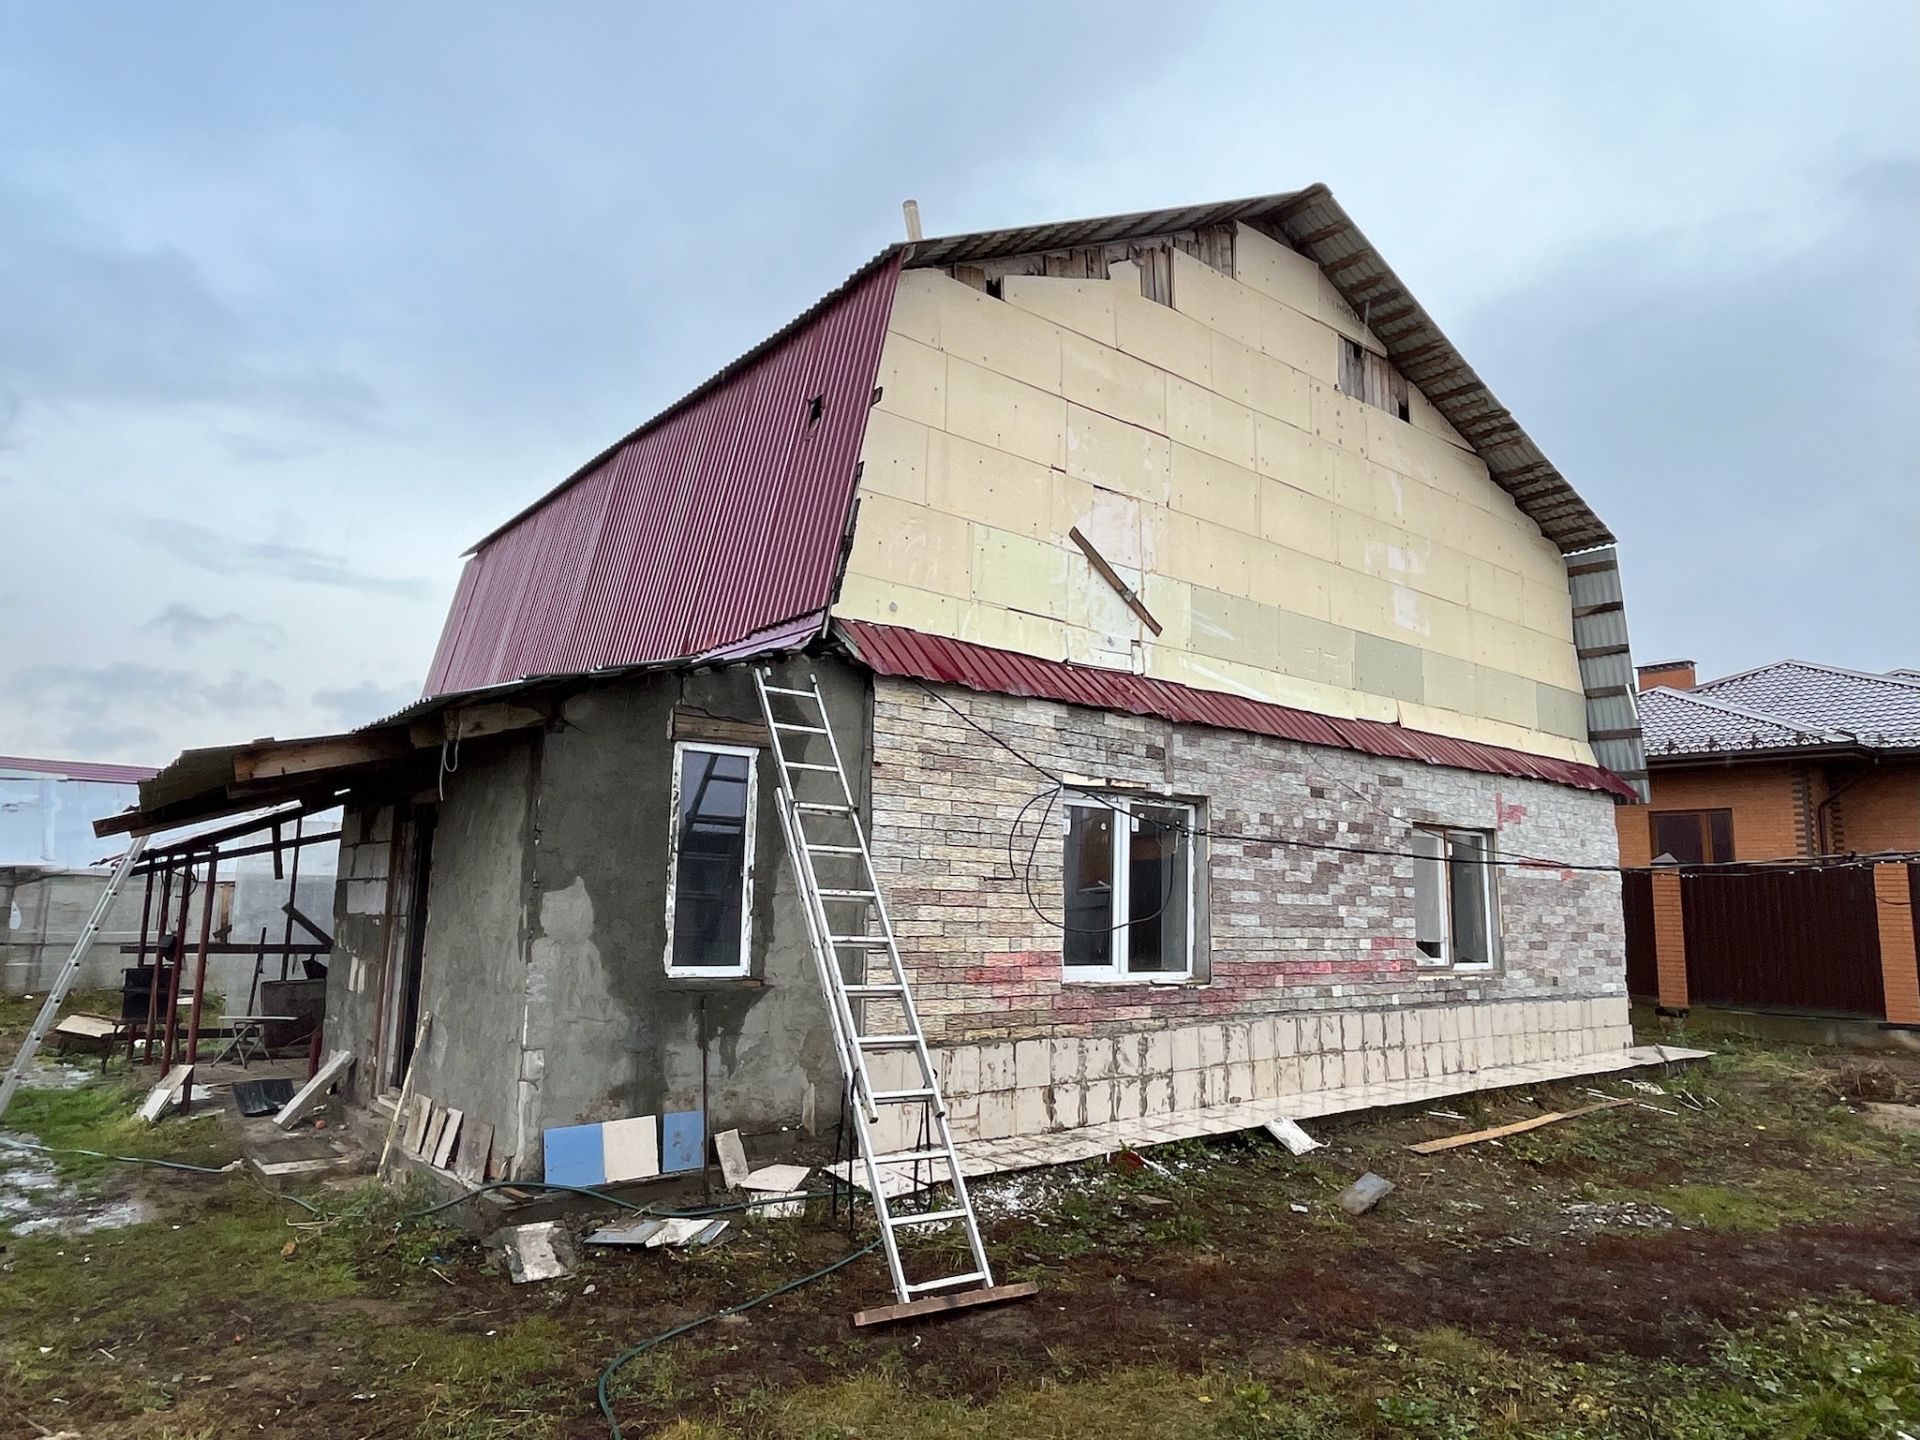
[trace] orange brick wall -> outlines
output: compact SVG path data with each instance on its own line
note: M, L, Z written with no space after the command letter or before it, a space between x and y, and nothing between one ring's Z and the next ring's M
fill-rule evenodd
M1895 1024L1920 1025L1920 959L1916 958L1915 927L1908 868L1905 864L1882 864L1874 867L1879 933L1887 1019Z
M1620 806L1616 811L1622 865L1643 866L1652 862L1650 811L1723 808L1732 809L1735 860L1788 858L1802 854L1803 807L1795 781L1796 766L1785 762L1718 765L1681 771L1653 770L1650 779L1653 802L1648 806ZM1810 804L1817 804L1826 794L1817 767L1812 767Z
M1870 772L1842 792L1829 810L1838 817L1840 838L1845 849L1862 853L1920 850L1920 765L1892 765ZM1846 785L1845 775L1837 783Z
M1654 873L1652 902L1656 953L1658 1004L1667 1009L1686 1009L1689 1003L1689 993L1680 876L1670 869Z

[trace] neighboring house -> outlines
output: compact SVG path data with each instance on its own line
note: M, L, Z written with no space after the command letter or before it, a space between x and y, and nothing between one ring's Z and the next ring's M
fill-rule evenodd
M94 864L117 847L96 837L92 824L137 802L139 783L159 773L154 768L120 764L0 756L0 994L34 994L53 979L98 899L105 871ZM123 898L106 917L106 936L115 941L137 936L140 900ZM117 981L120 957L104 946L89 964L84 981L105 985Z
M1638 866L1668 854L1682 864L1920 851L1920 676L1908 670L1877 674L1789 659L1698 684L1692 660L1640 667L1639 705L1651 796L1649 804L1618 810L1622 863Z
M843 1086L780 828L751 667L822 686L959 1136L987 1140L1426 1077L1473 1078L1520 1061L1603 1062L1629 1042L1613 811L1641 771L1613 537L1481 382L1323 187L1255 200L894 245L803 315L483 539L467 564L420 704L352 734L191 752L146 788L135 824L161 827L277 800L346 804L327 1043L354 1053L359 1096L391 1094L412 1062L416 1087L491 1129L498 1169L537 1177L546 1128L687 1110L760 1138L833 1126ZM425 1052L413 1056L416 1017L432 1012Z
M1920 1028L1920 962L1916 961L1912 907L1920 892L1920 867L1908 862L1920 851L1920 675L1910 670L1878 674L1795 660L1781 661L1698 684L1692 660L1640 666L1639 712L1644 730L1650 801L1617 810L1622 862L1631 866L1738 867L1628 876L1623 888L1631 990L1673 1011L1698 1006L1866 1019Z

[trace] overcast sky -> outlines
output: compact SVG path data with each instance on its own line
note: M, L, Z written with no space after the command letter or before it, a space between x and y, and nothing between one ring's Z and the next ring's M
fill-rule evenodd
M1866 668L1920 664L1920 88L1920 4L1384 4L877 6L861 17L833 6L49 4L0 1L0 752L162 762L184 747L333 729L377 718L418 693L466 547L588 457L803 308L900 233L899 200L917 196L931 234L1225 198L1327 183L1521 422L1622 538L1636 656L1691 656L1715 674L1789 655Z

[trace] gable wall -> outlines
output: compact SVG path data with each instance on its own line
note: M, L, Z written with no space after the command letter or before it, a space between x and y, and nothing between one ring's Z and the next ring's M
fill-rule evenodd
M931 268L902 273L876 380L882 391L864 441L861 508L836 612L1043 656L1104 665L1327 713L1370 718L1590 762L1563 561L1416 388L1409 422L1338 392L1340 335L1380 348L1314 263L1244 225L1233 237L1235 280L1181 250L1172 253L1172 307L1142 298L1134 267L1117 263L1109 280L1006 275L997 299ZM1137 619L1067 536L1077 525L1165 628L1157 637Z

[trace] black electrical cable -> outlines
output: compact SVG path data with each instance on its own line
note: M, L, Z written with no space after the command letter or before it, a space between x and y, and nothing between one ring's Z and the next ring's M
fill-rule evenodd
M1309 851L1400 859L1424 858L1407 851L1345 845L1290 836L1229 831L1210 827L1174 826L1190 836L1278 846ZM1112 793L1067 780L958 708L926 683L914 678L911 682L967 725L1063 791L1070 791L1110 805ZM1611 874L1643 873L1649 868L1564 860L1517 854L1508 856L1483 855L1451 862L1491 866ZM1718 870L1749 871L1757 868L1754 861L1727 861L1673 866L1677 872L1689 874ZM1841 869L1884 863L1888 857L1848 857L1802 857L1814 861L1837 860L1826 868ZM1893 859L1909 858L1898 854Z

